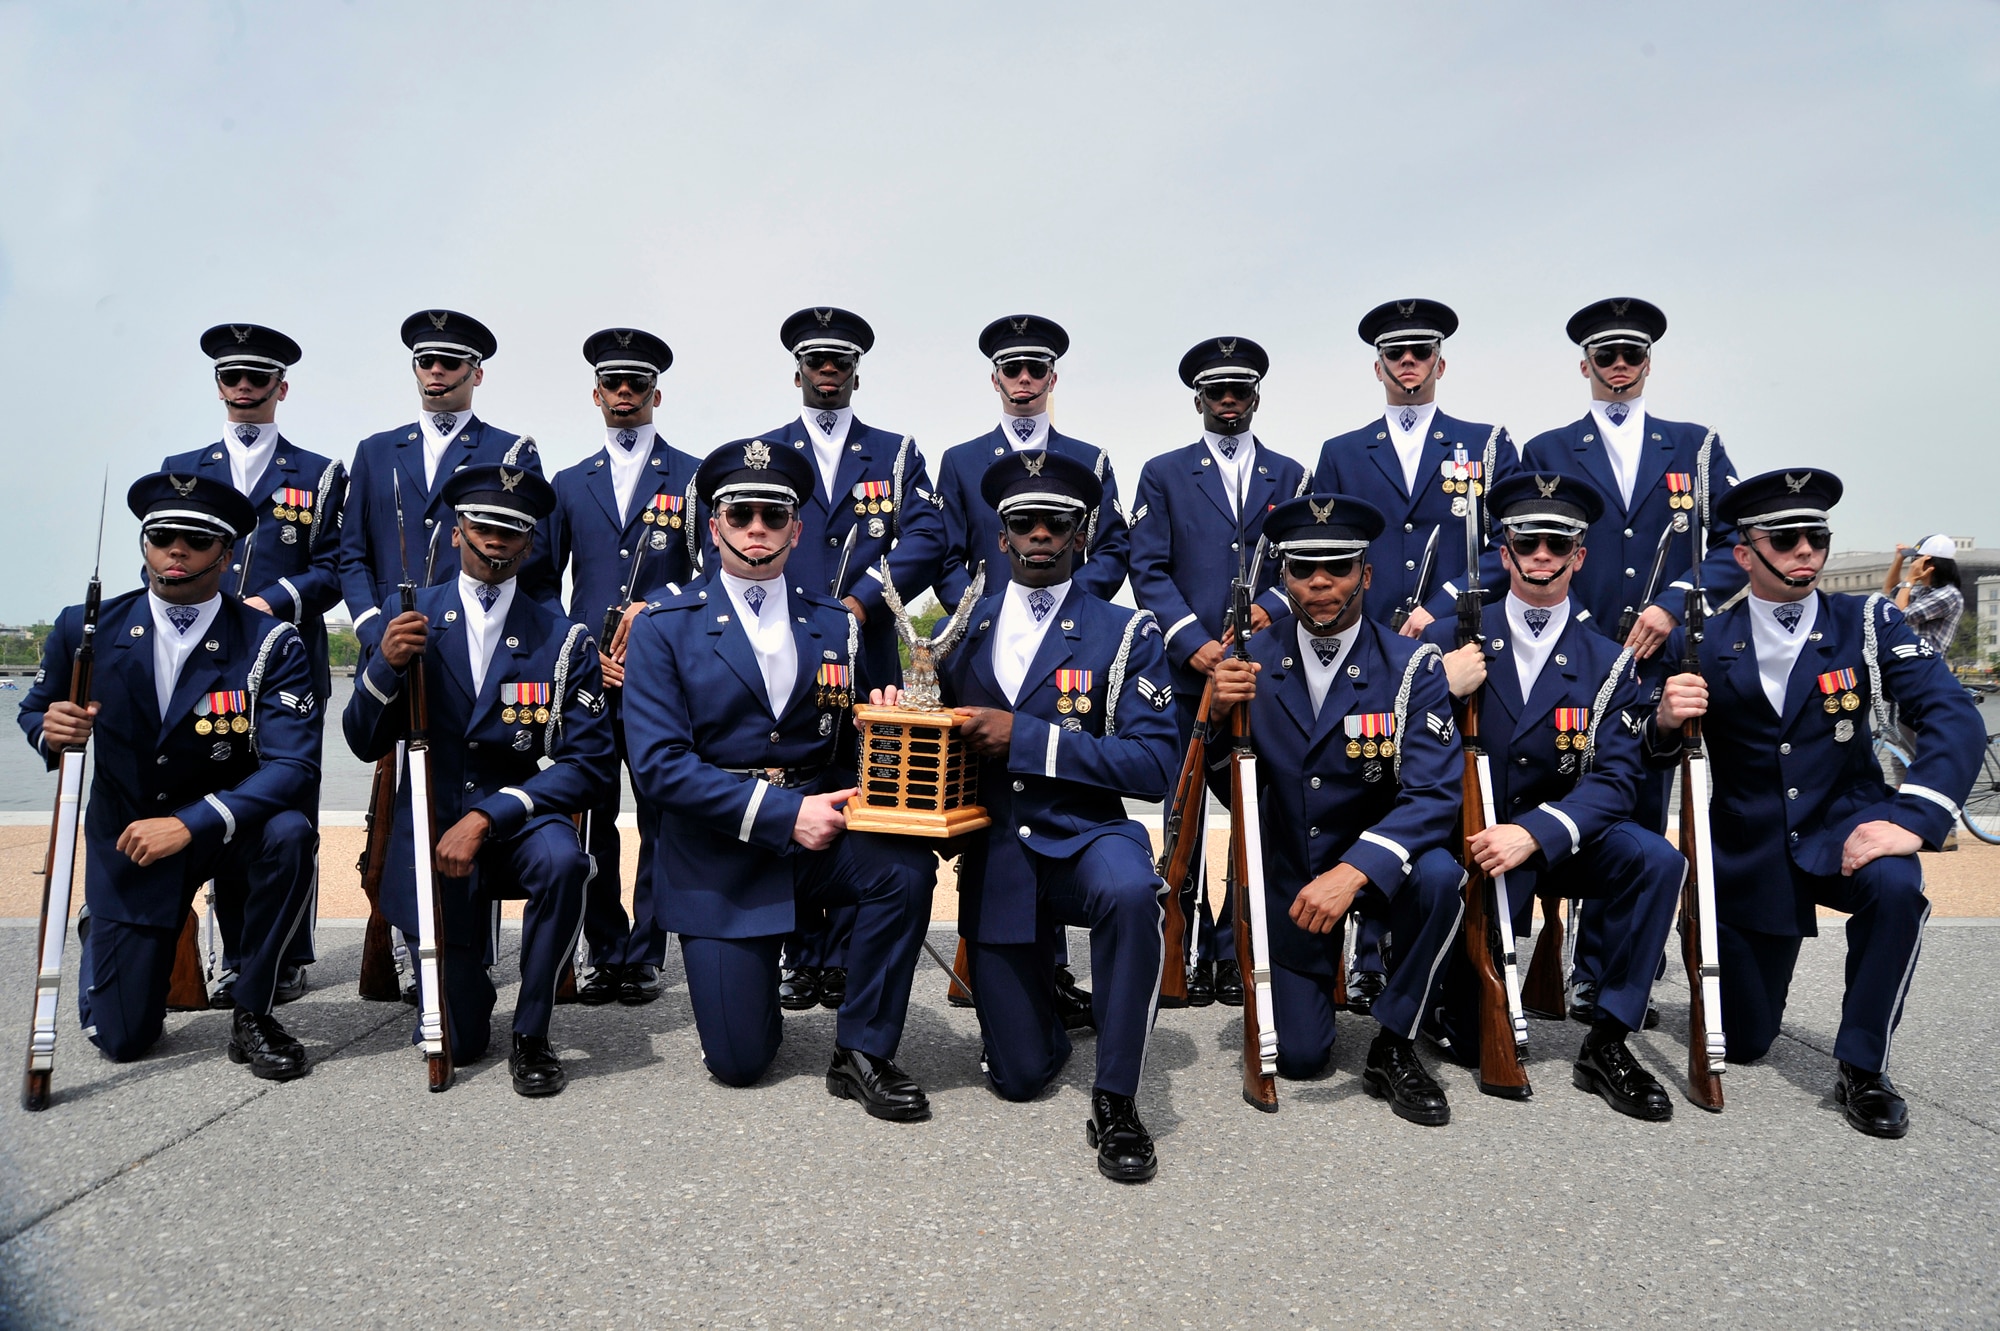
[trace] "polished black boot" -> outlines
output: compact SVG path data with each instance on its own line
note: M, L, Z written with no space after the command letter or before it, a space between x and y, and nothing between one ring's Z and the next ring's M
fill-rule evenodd
M599 1006L608 1004L618 999L622 968L609 965L599 965L593 967L582 975L577 986L577 1001L588 1006Z
M1621 1035L1601 1039L1594 1030L1592 1037L1586 1039L1573 1066L1573 1083L1579 1089L1599 1095L1617 1112L1646 1121L1663 1122L1671 1119L1673 1111L1672 1101L1660 1083L1636 1062Z
M1058 965L1055 972L1054 1006L1065 1030L1095 1029L1091 992L1081 989L1069 967Z
M1836 1102L1843 1106L1848 1124L1866 1135L1892 1139L1902 1138L1909 1130L1908 1104L1896 1090L1886 1073L1865 1071L1843 1061L1839 1066L1835 1092Z
M624 1006L638 1006L650 1003L657 999L661 991L657 967L646 963L635 963L623 967L617 995L618 1001Z
M844 1001L847 984L847 971L845 967L825 967L818 972L818 993L820 1006L837 1011Z
M1386 975L1378 971L1356 970L1349 976L1347 1011L1359 1015L1369 1015L1372 1011L1372 1003L1386 990Z
M890 1060L860 1051L837 1047L825 1081L830 1095L859 1101L868 1114L879 1119L898 1122L927 1121L931 1115L927 1097L919 1085Z
M1215 981L1215 965L1213 961L1202 961L1196 963L1190 970L1188 981L1188 991L1186 1003L1187 1007L1206 1007L1216 1002Z
M1411 1041L1385 1031L1377 1035L1369 1050L1363 1075L1365 1087L1371 1095L1391 1101L1392 1112L1407 1121L1426 1126L1440 1126L1449 1122L1450 1112L1444 1091L1423 1066Z
M538 1098L559 1094L566 1087L566 1075L547 1038L514 1032L508 1066L514 1090L523 1097Z
M235 1006L233 995L233 988L238 973L232 969L221 971L214 989L210 992L209 1007L213 1010L233 1010Z
M1226 1006L1241 1007L1244 1002L1244 991L1240 967L1234 958L1223 958L1215 962L1214 998L1216 1002Z
M818 968L799 966L784 968L781 972L778 990L780 1006L787 1011L802 1011L813 1007L819 1004Z
M273 997L274 1003L281 1005L296 1001L304 996L309 987L305 965L286 965L281 968Z
M1092 1093L1092 1116L1086 1125L1087 1142L1096 1149L1099 1172L1107 1178L1120 1183L1141 1183L1151 1180L1157 1174L1157 1158L1152 1138L1138 1117L1134 1098L1098 1089Z
M227 1051L230 1062L249 1065L253 1076L261 1079L285 1081L306 1075L310 1067L303 1045L291 1036L274 1017L237 1009L233 1015L232 1034Z

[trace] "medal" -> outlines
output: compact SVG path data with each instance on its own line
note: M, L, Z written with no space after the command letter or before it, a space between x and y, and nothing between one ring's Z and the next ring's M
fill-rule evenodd
M1061 694L1058 698L1056 704L1057 710L1064 715L1070 714L1074 709L1074 704L1069 694Z
M311 510L302 508L299 512L298 520L301 524L310 525L313 520Z
M892 497L885 497L880 501L880 510L884 513L892 512L894 507L894 501Z
M230 722L230 729L238 734L245 734L249 729L249 723L245 715L237 714Z
M537 724L547 724L549 717L549 709L545 706L538 706L535 710L535 720Z
M1555 739L1555 747L1560 751L1565 751L1571 748L1571 739L1568 733L1559 732Z
M1369 739L1364 742L1361 747L1362 755L1366 758L1372 759L1378 757L1379 747L1375 740Z
M1843 710L1851 712L1860 709L1860 700L1857 694L1851 690L1842 694L1840 704Z
M1065 714L1072 713L1086 714L1092 709L1087 695L1092 683L1092 672L1073 669L1062 669L1055 672L1055 682L1060 694L1057 704L1059 711Z
M656 513L650 508L642 511L641 518L642 522L648 525L655 524L658 520Z
M285 514L285 509L283 505L279 504L274 507L271 515L282 520Z
M1090 698L1086 695L1079 695L1076 700L1075 708L1078 713L1083 714L1088 714L1091 710L1092 706Z
M204 717L197 720L194 727L196 733L201 736L206 736L212 733L213 725L208 718Z
M866 516L868 509L867 503L862 502L858 502L853 505L853 512L858 516Z
M1346 754L1350 759L1360 758L1362 754L1362 747L1359 741L1350 739L1345 747Z
M1830 715L1837 714L1840 709L1840 699L1834 695L1827 695L1823 701L1823 710Z
M511 724L515 722L516 718L516 709L512 706L506 706L502 708L501 719L505 724Z
M1393 757L1395 752L1395 741L1388 739L1384 739L1378 744L1380 757L1387 758Z
M882 505L878 502L872 501L866 506L868 514L879 514L882 510Z
M1822 705L1827 714L1832 715L1841 710L1854 711L1860 707L1860 699L1854 691L1857 681L1856 672L1851 668L1819 674L1816 681L1824 697Z

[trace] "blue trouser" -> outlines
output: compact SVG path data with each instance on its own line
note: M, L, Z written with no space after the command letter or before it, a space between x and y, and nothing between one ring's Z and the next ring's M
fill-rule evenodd
M88 1038L113 1059L124 1062L142 1055L160 1037L182 917L202 883L211 877L236 876L248 885L241 902L240 928L245 947L234 992L237 1009L268 1014L283 958L311 903L318 838L311 821L301 812L287 811L273 817L260 828L243 828L215 855L198 859L184 852L184 875L175 926L158 927L113 920L93 912L83 936L78 1003L80 1022ZM109 856L119 853L111 846L91 846L91 853Z
M511 1028L515 1034L547 1036L556 989L579 934L590 863L567 819L539 819L513 838L487 841L479 853L469 891L465 880L438 879L446 909L446 945L442 953L446 1015L454 1061L470 1063L485 1055L491 1039L491 1017L498 997L487 964L497 947L494 937L501 899L525 897L520 960L521 985ZM413 1027L411 1043L418 1043L419 1032Z
M914 969L928 924L937 865L931 843L915 838L852 832L841 835L828 850L792 855L796 900L807 907L853 906L854 923L848 947L849 981L836 1023L836 1044L887 1059L896 1055L906 1018ZM779 956L785 935L718 939L681 934L680 942L694 1016L706 1066L721 1082L746 1087L761 1078L774 1060L783 1035L777 996Z
M1834 1057L1867 1071L1884 1071L1919 956L1923 929L1930 913L1918 857L1884 856L1859 869L1852 877L1796 875L1816 903L1849 913L1843 1006ZM1721 923L1719 929L1723 1028L1730 1062L1751 1062L1763 1056L1779 1034L1790 982L1802 942L1800 937L1766 934Z
M1404 1037L1414 1036L1428 996L1450 954L1459 950L1463 871L1448 851L1435 847L1416 858L1392 897L1370 883L1354 898L1366 919L1381 920L1399 940L1396 965L1388 972L1384 992L1375 1000L1370 1016L1383 1028ZM1334 967L1344 940L1338 927L1318 939L1326 950L1323 963L1310 973L1273 964L1273 1016L1278 1038L1278 1072L1289 1079L1317 1076L1330 1062L1335 1044ZM1267 909L1281 909L1275 898Z
M1584 911L1578 942L1592 944L1601 969L1595 998L1601 1010L1635 1031L1642 1028L1659 960L1673 925L1685 868L1684 858L1664 838L1631 822L1616 823L1552 869L1537 871L1523 866L1506 874L1512 918L1517 938L1525 937L1532 918L1532 904L1539 892L1593 903ZM1460 947L1447 974L1444 987L1442 1031L1451 1038L1454 1052L1477 1061L1477 988L1469 959Z
M1632 824L1647 830L1664 834L1670 797L1676 777L1676 769L1648 768L1641 772ZM1599 949L1606 935L1584 928L1573 945L1571 982L1585 994L1593 993L1605 968ZM1654 960L1654 974L1659 974L1659 959Z
M968 943L968 960L992 1088L1008 1100L1026 1100L1038 1094L1061 1072L1072 1046L1054 1007L1054 955L1045 942L1049 926L1089 928L1092 964L1092 1008L1097 1034L1096 1089L1136 1096L1154 1016L1163 956L1161 884L1148 853L1124 835L1101 835L1074 857L1053 860L1027 851L1025 859L1034 868L1041 941L1025 944Z
M655 922L653 911L657 810L635 792L639 844L632 912L629 922L622 903L622 836L617 824L624 781L615 778L604 800L590 810L588 851L595 862L595 871L585 895L583 929L593 966L664 965L666 938ZM613 691L613 733L620 769L628 762L620 706L621 691Z

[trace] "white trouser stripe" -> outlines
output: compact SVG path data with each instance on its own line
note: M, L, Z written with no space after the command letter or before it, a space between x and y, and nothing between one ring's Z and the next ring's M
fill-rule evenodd
M206 802L215 808L224 820L225 829L223 841L227 845L233 838L237 829L237 824L232 812L215 794L210 794L204 797Z
M1921 951L1923 932L1931 915L1932 908L1927 900L1919 925L1918 933L1889 1014L1885 1034L1882 1072L1887 1073L1890 1048ZM1920 891L1924 890L1920 869Z
M748 803L738 834L740 840L746 842L750 840L758 812L769 788L769 782L760 779L754 782L754 789Z
M1462 874L1458 895L1458 909L1444 945L1435 957L1427 977L1422 997L1418 1001L1411 1028L1405 1034L1407 1039L1415 1039L1419 1033L1428 996L1435 991L1438 972L1459 938L1465 914L1464 888L1470 874Z

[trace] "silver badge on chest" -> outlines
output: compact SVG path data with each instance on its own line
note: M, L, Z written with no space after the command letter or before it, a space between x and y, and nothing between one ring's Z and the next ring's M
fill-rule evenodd
M531 732L527 730L518 730L512 741L512 748L519 752L527 752L532 746L533 741Z
M289 545L296 544L298 539L297 529L293 526L287 524L281 526L279 532L279 538L282 543Z
M1844 744L1851 741L1856 731L1852 720L1845 718L1841 718L1834 725L1833 736L1836 742Z
M213 761L221 762L230 759L233 754L233 746L226 742L217 742L211 746L210 756Z
M666 549L670 539L667 532L656 529L651 534L649 540L651 548L657 551Z
M871 517L867 524L867 533L871 538L880 539L885 535L886 527L884 520L879 517Z

